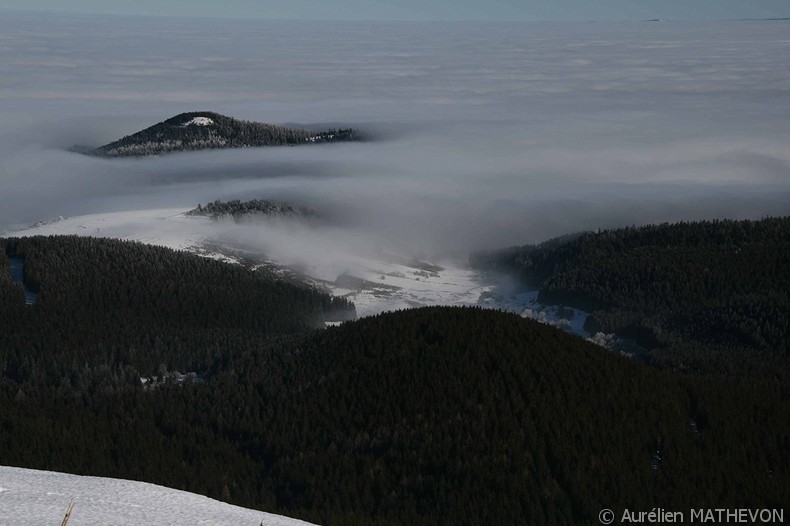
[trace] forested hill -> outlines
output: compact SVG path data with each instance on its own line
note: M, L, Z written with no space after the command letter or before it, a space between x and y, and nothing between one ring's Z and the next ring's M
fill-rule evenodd
M744 507L777 508L787 504L790 414L783 387L777 380L755 381L690 380L643 366L553 328L501 312L455 308L426 308L382 315L262 346L238 345L227 339L227 350L208 347L226 357L202 384L164 385L157 388L93 389L80 380L82 358L64 362L75 369L54 384L34 375L23 395L9 386L8 371L26 367L25 357L46 351L27 342L32 327L4 324L0 349L4 370L0 401L0 464L145 480L328 525L545 524L595 524L601 508L634 510ZM112 368L122 347L110 346L104 360ZM130 347L145 336L121 331ZM190 345L199 360L206 348ZM163 342L164 361L174 342ZM52 368L43 360L35 367ZM13 354L16 345L26 353Z
M592 331L613 332L634 338L655 351L650 356L655 363L680 370L731 374L788 375L790 354L787 344L790 339L790 217L751 221L716 221L670 224L587 233L534 246L519 247L473 257L473 263L480 267L515 273L531 286L539 288L541 302L569 304L591 311L587 327Z
M115 157L158 155L171 152L223 148L278 146L353 141L360 140L360 132L351 128L316 131L298 128L291 128L270 124L239 120L212 112L190 112L183 113L138 132L84 153L102 156Z
M139 384L139 377L159 374L160 370L204 372L232 359L233 353L256 349L272 338L308 331L324 325L324 321L355 318L353 303L316 291L268 279L243 268L170 250L126 241L73 237L40 237L0 240L0 272L9 265L6 254L23 259L26 287L39 293L36 305L25 307L20 285L12 283L4 271L0 283L0 385L23 390L44 386L101 384L109 388Z

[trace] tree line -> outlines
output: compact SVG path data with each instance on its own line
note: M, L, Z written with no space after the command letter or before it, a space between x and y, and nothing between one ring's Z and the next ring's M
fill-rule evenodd
M688 372L734 375L752 374L762 376L787 375L790 337L790 216L753 221L710 221L657 225L585 233L540 244L475 255L471 261L480 268L494 269L515 274L528 286L539 288L541 302L567 304L590 311L587 329L630 336L652 350L649 360L658 365Z
M187 215L200 216L205 216L215 219L229 218L235 221L241 221L247 217L264 216L304 217L313 215L313 211L309 209L296 207L286 202L257 199L245 201L236 200L224 201L217 200L208 203L204 206L199 203L197 207L187 212Z

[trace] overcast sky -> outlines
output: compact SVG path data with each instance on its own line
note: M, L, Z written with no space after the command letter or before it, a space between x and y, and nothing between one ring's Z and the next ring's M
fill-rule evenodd
M0 0L0 8L150 15L184 15L206 17L229 17L279 19L329 20L513 20L521 21L554 20L634 20L660 18L681 20L790 17L790 0L598 0L594 2L587 0L312 0L225 0L221 2L214 0L78 0Z

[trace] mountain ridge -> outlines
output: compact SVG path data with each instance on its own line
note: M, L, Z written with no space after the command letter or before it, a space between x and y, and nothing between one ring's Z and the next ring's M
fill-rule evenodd
M669 223L583 233L554 239L538 245L531 245L472 255L469 262L476 268L504 272L539 290L538 302L573 306L589 312L585 328L591 332L611 333L630 338L651 351L649 360L655 364L688 372L743 375L747 365L752 374L770 377L787 375L787 340L790 330L787 318L790 277L787 262L790 257L790 216L749 221L717 220L712 221Z

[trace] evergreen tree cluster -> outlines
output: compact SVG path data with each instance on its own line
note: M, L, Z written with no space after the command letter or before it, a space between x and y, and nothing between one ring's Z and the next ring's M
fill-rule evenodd
M171 152L208 149L277 146L354 141L361 140L361 135L356 129L348 128L317 131L239 120L212 112L190 112L183 113L136 133L92 150L93 155L116 157L157 155ZM194 119L209 119L209 124L188 124Z
M592 331L612 332L634 338L643 345L657 350L650 355L654 363L687 371L766 375L788 374L790 330L790 217L750 221L712 221L670 224L587 233L538 245L513 248L491 254L479 254L472 260L477 266L514 272L530 285L540 289L539 300L546 303L562 303L591 311L587 327Z
M325 295L262 279L244 269L160 248L119 241L66 237L3 240L6 254L25 258L26 280L41 293L35 306L25 307L21 297L8 299L0 309L0 464L148 481L328 525L539 524L596 523L599 509L785 507L790 483L790 407L787 384L780 379L693 377L647 367L555 329L511 314L473 308L433 307L380 315L322 330L313 330L334 302ZM144 388L139 377L175 369L204 372L204 383Z
M0 305L8 306L24 304L24 296L23 289L17 284L12 283L10 263L8 259L0 255ZM0 309L0 317L3 317L3 311Z
M310 216L314 213L308 209L295 207L289 203L257 199L247 201L233 200L225 202L217 200L206 205L198 204L198 207L187 212L187 215L200 216L206 216L216 220L229 219L238 222L250 217L261 216L302 217Z

